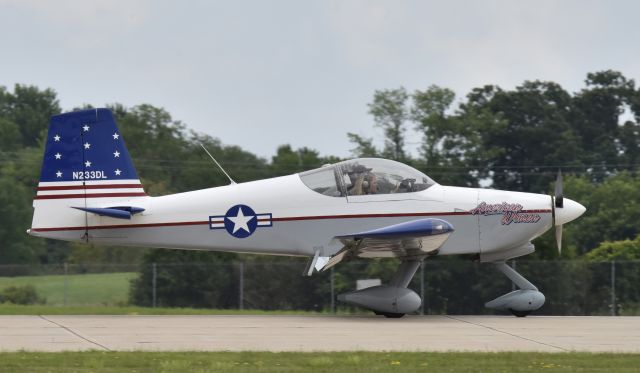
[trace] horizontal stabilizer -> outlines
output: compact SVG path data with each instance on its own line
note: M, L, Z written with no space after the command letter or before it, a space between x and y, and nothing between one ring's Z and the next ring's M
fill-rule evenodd
M92 207L73 207L73 208L102 216L106 216L119 219L130 219L135 214L143 212L145 210L144 208L129 206L117 206L113 207L102 208Z

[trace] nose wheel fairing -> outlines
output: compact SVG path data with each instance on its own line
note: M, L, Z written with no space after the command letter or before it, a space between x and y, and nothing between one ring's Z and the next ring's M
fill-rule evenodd
M495 262L496 268L512 281L519 289L503 295L485 304L485 307L500 310L508 310L518 317L523 317L543 306L545 302L545 296L529 281L504 262Z

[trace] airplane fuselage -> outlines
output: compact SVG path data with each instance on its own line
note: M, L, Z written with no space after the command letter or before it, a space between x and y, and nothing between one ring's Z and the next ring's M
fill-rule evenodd
M334 197L317 193L306 186L297 174L287 176L157 197L114 197L46 199L47 209L37 209L31 234L44 237L105 244L269 254L311 256L316 251L325 256L331 256L341 248L340 244L331 240L333 236L374 229L423 217L437 217L450 222L456 230L438 251L438 255L473 254L485 254L522 247L552 227L552 198L546 195L495 190L452 187L435 184L425 190L411 193L349 196ZM144 212L126 220L86 213L69 207L80 206L132 205L143 208ZM256 224L227 229L224 225L225 216L236 216L238 212L229 210L238 205L249 207L255 214ZM36 198L33 206L41 202Z

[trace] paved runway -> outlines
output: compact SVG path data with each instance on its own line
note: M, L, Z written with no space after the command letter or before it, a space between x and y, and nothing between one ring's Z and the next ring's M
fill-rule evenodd
M237 351L245 350L268 351L352 351L356 350L379 351L583 351L640 352L640 317L554 317L530 316L524 319L507 316L411 316L400 319L353 316L70 316L0 316L0 351L28 350L32 351L111 350L218 351L222 350Z

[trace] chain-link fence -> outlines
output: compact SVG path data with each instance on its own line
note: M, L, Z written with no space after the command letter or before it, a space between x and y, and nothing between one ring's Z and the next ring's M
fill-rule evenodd
M95 265L17 266L0 266L0 295L3 288L32 284L45 303L52 305L134 305L150 307L187 307L221 309L302 310L324 312L354 312L352 308L335 301L338 294L356 289L357 280L379 279L383 284L389 282L398 264L393 260L371 261L355 261L342 263L327 272L317 273L310 277L302 277L305 261L262 261L258 259L219 264L183 263L153 263L141 266L99 264ZM640 315L640 261L606 262L521 260L508 262L540 289L546 296L546 303L536 314L561 315ZM426 260L414 277L409 287L421 295L423 302L419 312L425 314L490 314L496 311L484 308L484 303L513 290L513 284L492 265L456 260Z

